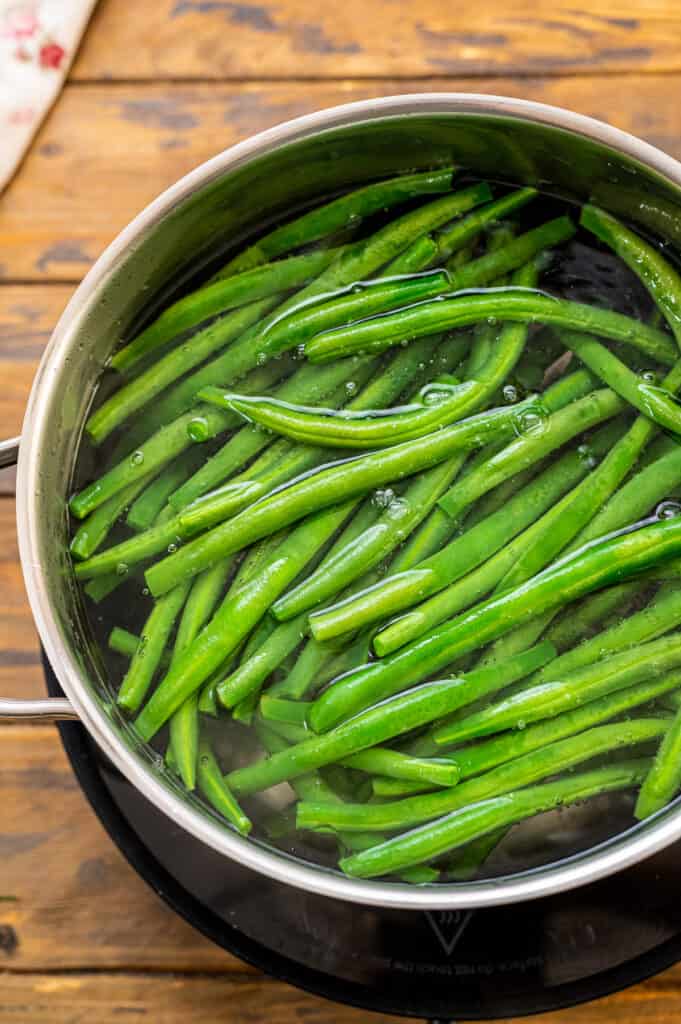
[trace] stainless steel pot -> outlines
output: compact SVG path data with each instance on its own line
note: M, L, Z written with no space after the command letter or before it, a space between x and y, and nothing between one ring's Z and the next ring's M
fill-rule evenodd
M535 898L590 882L649 856L681 836L681 806L671 807L625 834L567 860L500 880L418 888L396 883L351 880L329 870L298 861L255 840L244 839L220 824L203 805L160 771L156 754L141 745L111 706L105 675L80 620L79 605L67 559L66 499L82 424L106 360L119 338L154 294L225 240L234 241L302 202L377 175L453 161L486 177L540 185L577 200L593 199L651 232L681 245L681 164L652 147L601 122L555 108L508 98L461 94L421 94L353 103L291 121L235 146L190 173L145 209L106 250L77 290L55 330L34 381L21 437L0 445L0 467L18 460L17 520L21 560L30 604L43 646L68 699L61 701L0 701L0 718L78 718L118 769L167 816L214 849L252 869L299 888L358 903L418 909L480 907Z

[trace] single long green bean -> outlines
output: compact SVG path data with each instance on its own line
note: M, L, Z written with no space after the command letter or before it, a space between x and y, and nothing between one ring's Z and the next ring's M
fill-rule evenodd
M299 645L305 634L306 628L306 620L304 616L297 616L289 621L278 625L260 648L246 660L241 662L232 673L218 684L218 690L221 703L225 706L232 708L243 699L260 690L269 676L294 649Z
M312 339L305 347L305 354L310 361L317 362L346 357L358 353L377 353L406 341L437 332L469 326L493 318L503 321L526 323L539 323L596 334L634 346L652 359L665 365L673 366L676 350L667 335L647 325L618 313L529 290L488 289L484 294L455 294L450 298L430 300L399 312L384 315L345 327L332 329Z
M681 636L672 634L612 655L601 662L586 665L567 674L559 674L557 680L535 684L463 718L442 725L432 734L436 744L446 745L498 732L556 715L647 679L664 675L681 664Z
M228 279L203 286L171 304L148 326L129 343L113 354L110 366L117 371L128 371L153 352L177 336L206 320L235 308L302 285L317 275L337 257L338 250L331 248L317 250L243 272Z
M237 794L253 793L327 764L332 764L353 754L381 744L388 740L441 717L460 704L464 692L487 680L487 675L426 683L364 712L324 736L312 737L265 761L258 762L232 772L227 781ZM525 670L527 662L537 657L536 652L532 658L519 658L513 667L517 673L519 664Z
M225 781L214 754L207 739L203 738L200 742L198 764L198 784L200 792L213 807L243 835L248 835L253 827L250 819L244 814Z
M432 824L341 860L340 866L345 873L354 877L370 877L398 872L460 847L477 838L554 808L567 806L604 793L634 787L648 770L649 760L642 759L584 773L485 801L448 816L437 824Z
M215 279L221 279L263 264L293 249L299 248L351 226L355 226L359 220L375 212L389 209L403 202L426 195L447 192L451 189L455 168L449 167L390 178L372 183L315 208L276 228L234 257L215 275Z
M176 619L185 601L189 588L186 583L171 591L160 600L156 601L153 608L144 625L140 638L140 642L119 690L117 702L120 707L129 712L136 712L144 700L158 666L169 636Z
M538 609L550 612L575 599L609 584L622 582L677 554L681 548L681 520L672 519L648 525L638 530L598 541L551 566L519 587L486 600L379 662L360 667L317 698L310 714L310 724L317 732L322 732L360 710L425 678L456 659L479 648L535 616Z
M644 819L660 810L676 796L681 786L681 711L677 711L669 729L664 736L648 773L643 781L636 804L634 814L640 820Z

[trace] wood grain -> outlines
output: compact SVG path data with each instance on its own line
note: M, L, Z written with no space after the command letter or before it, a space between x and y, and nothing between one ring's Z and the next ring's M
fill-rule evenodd
M380 3L351 0L336 4L311 5L308 0L248 0L158 0L144 5L144 28L140 31L139 0L108 0L100 4L73 74L80 79L163 78L315 78L506 74L681 69L681 10L669 0L621 0L615 6L608 0L579 5L572 0L508 0L504 3L471 4L463 0L386 0Z
M289 1024L293 1022L316 1024L357 1024L361 1021L385 1024L405 1019L364 1012L325 1001L272 981L266 982L230 977L150 977L122 974L76 975L44 977L7 974L1 979L0 1022L40 1024L79 1024L82 1020L102 1024L119 1024L122 1019L147 1019L157 1024L237 1024ZM659 978L618 995L558 1014L541 1014L530 1019L537 1024L610 1024L614 1020L621 1024L677 1024L679 1005L678 972L669 972ZM519 1024L529 1018L515 1018L506 1024Z
M0 970L41 971L87 968L106 969L224 971L246 972L250 969L201 937L168 908L132 870L109 839L85 801L61 747L56 729L48 726L8 726L0 730L2 765L0 776L0 895L16 901L0 901L0 935L5 935L5 943L0 942ZM4 981L0 982L0 1021L6 992Z
M45 695L45 686L40 665L38 640L25 593L16 542L15 502L9 497L0 498L0 597L0 696L28 699ZM0 841L5 825L2 800L0 802ZM0 889L4 868L3 859L0 855Z
M21 172L0 199L0 280L78 281L100 252L125 224L163 189L224 147L288 118L350 100L402 92L470 88L466 80L386 81L376 82L295 83L175 86L165 84L68 87L39 134ZM567 107L605 119L681 157L681 107L678 102L681 76L620 76L572 78L481 79L475 86L479 91L515 95Z

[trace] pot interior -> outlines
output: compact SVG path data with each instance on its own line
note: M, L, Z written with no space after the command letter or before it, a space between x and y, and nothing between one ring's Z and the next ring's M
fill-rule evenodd
M89 719L100 718L99 740L112 756L122 746L136 762L159 768L159 757L149 749L143 749L115 708L107 669L84 617L66 557L68 543L65 511L82 427L109 356L122 339L128 338L174 290L264 227L318 199L383 175L453 163L474 175L508 183L531 184L567 200L595 202L630 222L644 233L681 246L680 186L634 158L578 132L514 116L468 110L463 102L446 111L443 99L409 113L392 114L368 109L347 124L348 114L328 118L329 127L307 126L256 145L225 160L217 159L179 184L143 214L105 254L79 290L60 323L39 372L28 411L21 454L19 521L28 587L42 638L63 687ZM162 784L189 810L192 822L211 813L165 774ZM527 849L507 847L498 869L506 876L527 862ZM591 805L589 812L595 841L610 834ZM560 853L595 857L568 843L561 846ZM610 814L623 814L616 801L608 804ZM455 895L439 901L455 906L462 901ZM374 892L401 887L379 882ZM654 821L636 830L649 833L658 824ZM232 853L247 842L233 837ZM550 849L537 860L555 859ZM615 837L609 845L632 841Z

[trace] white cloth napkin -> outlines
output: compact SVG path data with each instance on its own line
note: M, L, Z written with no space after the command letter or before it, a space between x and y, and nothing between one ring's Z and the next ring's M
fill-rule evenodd
M7 185L43 119L58 95L96 0L0 0L0 192Z

